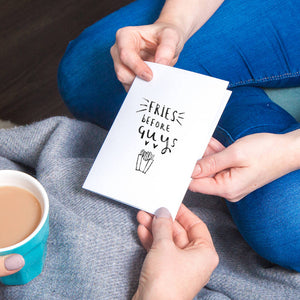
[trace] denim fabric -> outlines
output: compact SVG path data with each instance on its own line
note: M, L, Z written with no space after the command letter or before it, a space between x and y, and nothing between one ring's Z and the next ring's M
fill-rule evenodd
M225 2L206 24L186 43L176 66L185 69L209 75L230 81L230 87L249 85L254 85L266 87L283 87L300 85L299 79L300 65L299 40L300 34L300 3L296 0L277 0L253 1L231 0ZM75 116L99 124L108 130L126 94L114 73L113 65L109 50L114 43L117 29L129 25L139 25L152 23L158 16L164 1L160 0L138 0L106 17L83 31L79 37L70 43L60 64L58 74L58 83L60 91L66 103Z
M300 0L272 0L258 1L229 0L225 2L211 18L186 44L176 65L177 67L228 80L233 93L220 121L214 136L227 146L242 136L259 132L283 133L300 128L300 124L286 112L270 100L261 88L275 88L300 86ZM116 30L127 25L139 25L152 23L157 17L164 1L154 1L138 0L99 21L87 29L75 40L70 43L60 65L58 75L59 89L67 105L76 117L96 123L105 128L109 128L125 96L125 92L115 76L109 49L114 44ZM281 178L247 196L237 203L228 203L231 214L240 232L250 245L262 256L277 264L300 271L300 171L296 171Z
M42 273L29 283L23 286L0 286L0 300L95 300L130 299L137 288L140 269L146 253L138 241L136 216L137 210L82 189L82 185L107 133L100 128L87 122L57 117L27 126L6 130L0 130L0 169L15 169L27 172L37 178L43 185L48 193L50 205L49 216L50 233L48 240L48 249L44 268ZM300 299L300 274L269 263L253 251L241 236L235 226L224 202L221 198L188 192L183 202L206 223L212 235L216 249L220 257L220 264L214 272L208 285L197 295L196 299L210 300L215 299L246 299ZM295 214L294 208L285 206L277 210L285 208ZM273 200L269 198L269 203Z
M126 95L125 91L115 75L112 59L110 55L110 47L114 44L116 31L120 28L129 25L137 25L151 23L157 18L163 5L164 1L160 0L138 0L115 12L98 22L84 30L79 38L69 43L64 57L60 64L58 72L58 86L62 96L70 110L77 118L90 121L94 123L99 124L104 128L108 129L111 125Z

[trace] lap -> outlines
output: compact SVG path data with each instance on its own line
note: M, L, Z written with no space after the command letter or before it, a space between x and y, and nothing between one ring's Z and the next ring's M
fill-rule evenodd
M242 86L279 87L300 86L300 70L299 39L296 37L300 35L300 5L299 1L290 0L286 1L281 0L253 1L234 0L224 2L220 8L211 18L187 43L178 62L177 66L230 81L230 87Z
M288 174L253 192L236 203L227 202L231 214L240 232L251 247L262 256L272 262L288 268L300 271L300 184L300 170ZM238 139L244 136L260 132L279 133L285 133L296 129L300 129L300 125L295 119L279 106L270 100L266 93L261 88L251 87L238 87L233 89L232 96L223 114L216 130L214 136L226 146L228 146Z
M279 106L270 99L263 89L256 87L237 87L232 89L232 94L228 103L222 115L214 135L215 138L221 142L224 146L228 146L240 138L247 135L261 132L278 133L282 133L294 130L300 128L300 124L286 111Z
M259 88L244 86L282 87L299 85L300 59L299 51L300 19L300 5L297 0L253 1L232 0L225 2L217 12L187 43L176 66L182 68L228 80L233 90L231 100L226 108L215 133L224 144L228 145L244 135L262 131L277 133L299 128L299 124L289 115L272 102ZM60 91L65 101L76 117L96 123L105 128L109 128L126 94L115 75L109 51L114 42L116 29L130 25L142 25L151 23L157 18L164 1L153 1L139 0L101 20L87 29L75 40L71 42L60 65L58 77ZM293 232L300 227L298 222L290 222L291 219L300 220L299 195L300 191L295 188L286 193L286 186L296 186L299 181L299 171L289 174L249 195L235 205L229 204L230 211L245 239L262 255L276 262L268 251L274 246L264 247L264 235L266 231L271 233L270 242L278 241L277 232L281 229L279 238L288 236L290 240L281 240L281 245L287 251L299 250L300 245L293 243ZM285 260L279 261L282 265L289 266ZM290 223L287 227L285 221ZM291 244L291 248L286 247Z
M254 85L266 87L300 86L299 74L300 70L299 40L300 28L300 3L296 0L280 0L252 1L232 0L225 2L206 24L188 41L182 53L176 66L182 68L228 80L231 87L250 85ZM125 26L150 24L157 18L164 1L158 0L138 0L106 17L88 28L76 39L71 42L60 64L58 76L59 89L66 103L75 116L99 124L103 127L109 128L121 105L126 94L122 86L118 81L115 75L109 49L114 43L116 30Z

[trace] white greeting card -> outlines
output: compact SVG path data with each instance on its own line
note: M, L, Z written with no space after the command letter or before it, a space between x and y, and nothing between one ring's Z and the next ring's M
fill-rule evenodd
M189 185L194 167L197 160L202 157L231 93L226 89L229 82L176 68L147 62L153 72L153 78L149 83L136 77L96 159L84 184L84 188L115 200L152 213L161 207L167 207L174 219Z

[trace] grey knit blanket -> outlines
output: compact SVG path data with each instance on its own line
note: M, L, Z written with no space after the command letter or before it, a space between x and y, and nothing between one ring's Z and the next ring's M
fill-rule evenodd
M44 185L50 200L50 230L46 262L42 274L26 285L6 287L0 284L0 299L12 300L43 299L51 300L70 299L130 299L137 286L140 268L146 253L140 245L136 232L136 209L118 203L82 189L83 183L106 135L106 131L92 124L60 117L55 117L27 126L0 130L0 168L21 170L33 175ZM256 254L246 243L238 232L222 199L188 192L183 202L207 224L220 257L220 264L214 272L209 283L198 295L196 299L300 299L300 274L272 265Z

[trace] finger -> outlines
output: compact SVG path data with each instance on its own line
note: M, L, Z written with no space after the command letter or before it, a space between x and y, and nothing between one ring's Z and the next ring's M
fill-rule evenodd
M131 86L132 85L123 84L123 86L126 92L128 92Z
M219 141L212 137L209 142L208 146L207 146L205 151L203 155L203 157L211 155L219 152L224 150L225 148ZM195 178L199 177L201 173L200 160L197 162L195 166L191 177L194 178ZM215 174L210 174L213 175Z
M121 62L117 46L115 44L111 49L111 55L113 59L114 67L115 72L118 79L123 85L127 93L134 80L136 76L134 73Z
M243 174L244 168L230 169L220 172L215 176L211 178L206 177L204 178L193 179L190 183L189 188L192 192L196 192L204 194L213 195L219 196L224 198L231 202L236 202L240 200L252 191L253 186L249 185L247 180L244 180L245 174ZM257 184L254 188L258 188Z
M241 167L241 165L239 165L239 161L238 157L233 148L229 147L223 150L223 151L207 156L204 157L197 162L197 168L196 166L192 175L192 178L197 178L209 176L232 167Z
M189 243L189 239L186 231L182 226L182 225L178 223L179 222L175 220L173 223L173 240L176 246L182 249L183 248L185 248Z
M175 220L173 223L173 239L175 244L180 248L184 248L189 242L189 240L186 232L184 228ZM137 215L137 219L140 225L142 225L147 228L147 229L151 234L152 229L152 225L153 215L150 214L144 211L139 211ZM152 234L151 237L152 239Z
M153 76L152 72L148 65L143 61L139 54L141 49L137 44L138 38L126 28L118 30L116 37L116 43L121 63L123 64L136 75L141 78L147 81L151 80Z
M214 177L210 178L209 177L205 177L205 178L192 179L189 186L189 190L193 192L205 194L210 195L220 196L221 193L220 188Z
M139 223L140 224L144 226L151 232L152 228L152 225L153 215L150 214L144 211L139 211L137 215L137 220Z
M153 238L151 233L145 226L140 224L138 227L137 232L138 236L143 247L148 251L149 251L151 247L153 242Z
M172 232L173 227L173 223L171 215L167 209L162 207L158 209L155 213L155 217L153 218L152 227L153 244L154 244L161 240L173 240L173 230Z
M13 254L11 255L1 256L0 259L0 277L2 277L10 275L15 273L19 271L25 264L24 258L21 255L17 254Z
M230 169L220 172L213 177L209 178L209 177L193 179L189 185L189 189L193 192L223 197L229 201L234 202L238 201L248 194L250 190L246 188L247 186L247 182L243 182L243 180L235 180L238 179L243 178L244 174L242 174L243 168L239 169Z
M197 216L189 210L186 206L182 205L178 213L176 218L177 220L187 232L190 243L191 242L195 240L204 240L208 242L210 243L208 244L213 244L211 236L205 223Z
M189 186L189 189L193 192L201 193L210 195L214 195L218 196L225 197L228 192L229 191L233 191L234 188L235 190L234 183L234 176L231 175L232 171L231 169L227 169L227 170L222 171L217 174L213 177L211 177L197 178L192 180Z
M212 137L210 140L210 141L203 156L207 156L212 154L217 153L225 149L225 148L219 141Z
M203 157L205 157L219 152L224 150L225 148L219 141L212 137L203 155ZM191 177L194 178L199 177L201 173L201 170L200 163L197 163L201 160L198 160L195 166ZM213 175L215 174L210 174Z
M159 37L159 43L156 51L155 58L155 62L166 65L170 65L173 60L174 59L178 43L178 37L176 33L173 30L169 29L164 29Z
M153 75L151 70L145 62L140 58L138 54L133 51L129 50L131 49L127 49L125 50L121 50L120 53L120 58L123 63L135 74L140 78L146 81L150 81L152 79Z

